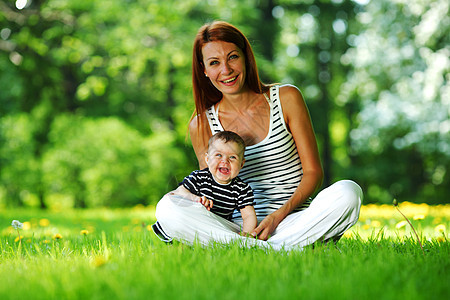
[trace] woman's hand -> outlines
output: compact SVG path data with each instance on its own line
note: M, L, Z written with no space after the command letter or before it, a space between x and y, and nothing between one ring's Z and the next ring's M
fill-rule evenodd
M280 222L276 220L278 219L272 214L269 214L269 215L265 217L257 227L252 231L251 235L258 238L258 239L266 241L275 230L279 223Z
M212 200L208 200L205 196L201 196L200 198L199 196L197 202L200 202L209 212L210 210L213 206L213 202Z

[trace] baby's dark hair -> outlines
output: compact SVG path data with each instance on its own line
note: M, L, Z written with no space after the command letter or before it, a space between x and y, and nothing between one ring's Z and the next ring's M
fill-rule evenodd
M237 143L240 149L240 151L239 155L243 156L245 149L245 143L243 139L237 134L231 131L220 131L212 136L209 140L208 144L208 148L212 147L211 146L215 141L220 139L226 143L231 141Z

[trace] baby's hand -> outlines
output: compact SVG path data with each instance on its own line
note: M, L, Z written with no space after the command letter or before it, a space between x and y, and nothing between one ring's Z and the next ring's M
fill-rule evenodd
M209 211L213 206L213 201L211 200L209 200L204 196L198 198L198 202L199 202Z

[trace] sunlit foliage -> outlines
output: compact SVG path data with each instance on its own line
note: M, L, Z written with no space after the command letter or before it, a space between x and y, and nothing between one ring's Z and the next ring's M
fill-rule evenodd
M450 146L449 137L449 18L447 1L291 0L256 1L188 0L161 1L157 0L122 1L18 0L0 2L0 205L22 205L48 207L58 203L71 206L112 206L154 203L193 169L197 168L197 162L186 136L188 122L193 111L190 70L192 41L198 27L210 20L221 19L234 23L247 35L254 47L262 79L267 82L293 83L302 90L311 113L326 173L326 184L345 177L355 180L365 189L366 201L390 203L393 197L414 202L448 202Z

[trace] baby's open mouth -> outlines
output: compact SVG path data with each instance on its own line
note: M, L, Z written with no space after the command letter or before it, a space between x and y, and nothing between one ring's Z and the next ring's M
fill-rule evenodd
M223 168L219 168L219 172L223 174L228 175L230 173L230 169L229 168L225 168L221 167Z

